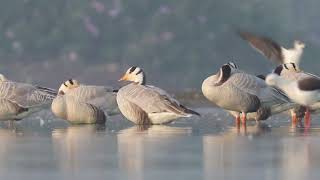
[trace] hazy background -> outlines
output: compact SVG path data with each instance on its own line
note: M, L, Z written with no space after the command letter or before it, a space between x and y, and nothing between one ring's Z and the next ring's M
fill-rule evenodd
M271 70L271 64L255 51L244 41L235 35L234 30L238 28L266 35L280 42L290 48L294 39L299 39L307 43L303 58L302 66L305 70L318 73L320 50L320 1L312 0L308 1L294 0L244 0L240 1L228 0L127 0L1 0L0 13L0 71L9 78L17 81L30 82L56 88L66 79L75 78L86 84L118 85L116 80L129 66L136 65L143 67L146 72L149 83L171 90L188 88L199 89L204 78L217 71L218 67L230 60L237 62L241 68L255 74L265 73Z

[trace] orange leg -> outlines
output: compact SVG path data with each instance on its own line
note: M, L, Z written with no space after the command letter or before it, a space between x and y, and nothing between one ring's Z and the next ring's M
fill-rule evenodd
M296 113L293 113L292 115L291 128L296 128L297 126L297 120L298 122L297 117Z
M238 116L236 116L235 122L236 128L238 128L239 130L240 126L240 115Z
M242 113L242 120L241 118L242 122L242 126L245 127L246 127L246 122L247 118L246 117L246 113Z
M307 108L305 112L305 121L304 122L305 128L310 128L311 124L311 115L309 109Z

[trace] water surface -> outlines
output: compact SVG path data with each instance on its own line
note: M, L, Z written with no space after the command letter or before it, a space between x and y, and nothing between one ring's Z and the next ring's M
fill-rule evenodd
M232 118L219 109L209 108L196 109L203 114L201 118L183 119L167 126L154 126L148 127L134 126L120 116L113 116L105 126L86 125L82 126L70 126L62 120L56 119L48 112L42 112L15 124L15 127L8 127L7 123L2 123L0 129L0 140L2 144L0 148L0 177L8 179L34 179L38 178L55 179L69 179L73 178L82 179L150 179L154 180L161 179L202 179L206 180L213 179L312 179L319 178L320 156L320 128L317 117L314 117L312 129L307 130L302 128L294 130L290 128L289 118L285 115L279 115L258 126L251 122L246 132L244 130L238 131L234 128Z

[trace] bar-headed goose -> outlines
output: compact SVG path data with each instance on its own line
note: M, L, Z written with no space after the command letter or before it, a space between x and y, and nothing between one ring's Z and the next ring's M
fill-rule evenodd
M320 77L316 75L309 73L303 71L299 69L299 67L294 63L288 63L280 65L272 72L290 81L298 81L304 79L312 78L313 79L319 79L320 81ZM320 103L316 103L309 107L310 108L301 107L292 111L291 112L293 125L291 126L295 126L295 124L293 123L297 122L297 119L295 118L303 118L301 117L305 116L305 124L308 125L310 124L310 110L311 112L318 111L320 108ZM306 110L305 112L297 112L297 110L301 111ZM300 116L298 115L296 114L300 114Z
M145 74L141 68L133 66L129 68L119 81L128 81L133 82L119 89L117 96L117 102L120 110L123 115L129 120L136 124L163 124L168 123L178 118L185 117L189 117L192 115L199 115L198 113L182 105L176 100L171 97L168 93L163 90L159 88L154 86L146 85L146 81Z
M56 90L39 86L24 83L16 82L9 80L2 75L0 75L0 120L20 120L31 114L49 106L54 98L55 98L57 94Z
M306 111L305 118L308 121L310 121L310 109L317 109L319 108L320 96L320 79L314 76L305 76L301 78L296 79L290 79L280 76L276 73L272 73L267 76L266 81L270 86L278 87L279 88L285 92L291 100L301 105L306 107ZM308 125L311 122L307 122Z
M59 89L58 96L54 100L51 107L53 113L58 117L66 120L73 124L88 124L97 123L101 124L106 122L106 117L104 111L107 113L112 111L117 108L116 101L116 94L114 93L112 88L101 86L89 86L80 84L77 80L71 79L62 84Z
M235 112L231 112L236 118L236 125L239 126L240 122L240 112L242 115L242 119L243 125L246 125L247 113L252 113L253 117L257 120L262 120L267 118L274 113L282 112L291 108L294 106L284 94L278 90L267 85L263 80L258 77L251 75L237 69L235 64L231 62L222 66L219 71L215 74L206 78L203 82L202 87L202 91L205 97L212 102L218 106L224 109Z
M283 47L273 40L267 37L259 36L249 32L239 31L238 30L238 35L239 33L240 37L249 42L250 45L259 52L274 63L276 64L295 63L298 67L300 64L300 60L303 53L303 49L305 48L305 44L299 40L295 40L293 46L293 48L289 49L287 49Z
M61 95L68 94L66 95L71 96L76 99L75 100L88 103L93 105L102 110L109 115L112 115L120 113L119 112L117 105L116 99L116 95L117 89L111 87L105 86L97 86L81 84L76 80L74 79L70 79L62 84L57 92Z

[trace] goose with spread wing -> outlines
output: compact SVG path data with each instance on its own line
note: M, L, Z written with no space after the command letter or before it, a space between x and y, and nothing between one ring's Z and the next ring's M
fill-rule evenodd
M304 49L306 44L298 40L295 40L293 44L293 48L289 49L286 48L280 45L275 41L270 38L262 36L257 35L249 32L239 31L238 32L238 33L242 39L246 40L251 46L267 58L277 65L282 64L291 63L295 63L298 67L300 64L301 57Z
M320 103L317 99L317 92L320 90L316 88L318 88L320 80L320 77L316 75L302 71L293 63L288 63L279 66L274 70L272 74L268 75L266 80L268 84L279 88L283 90L289 97L291 99L305 108L299 108L305 111L304 116L305 114L305 124L310 127L310 112L319 111L320 107ZM293 121L296 117L296 111L292 113L293 117Z

